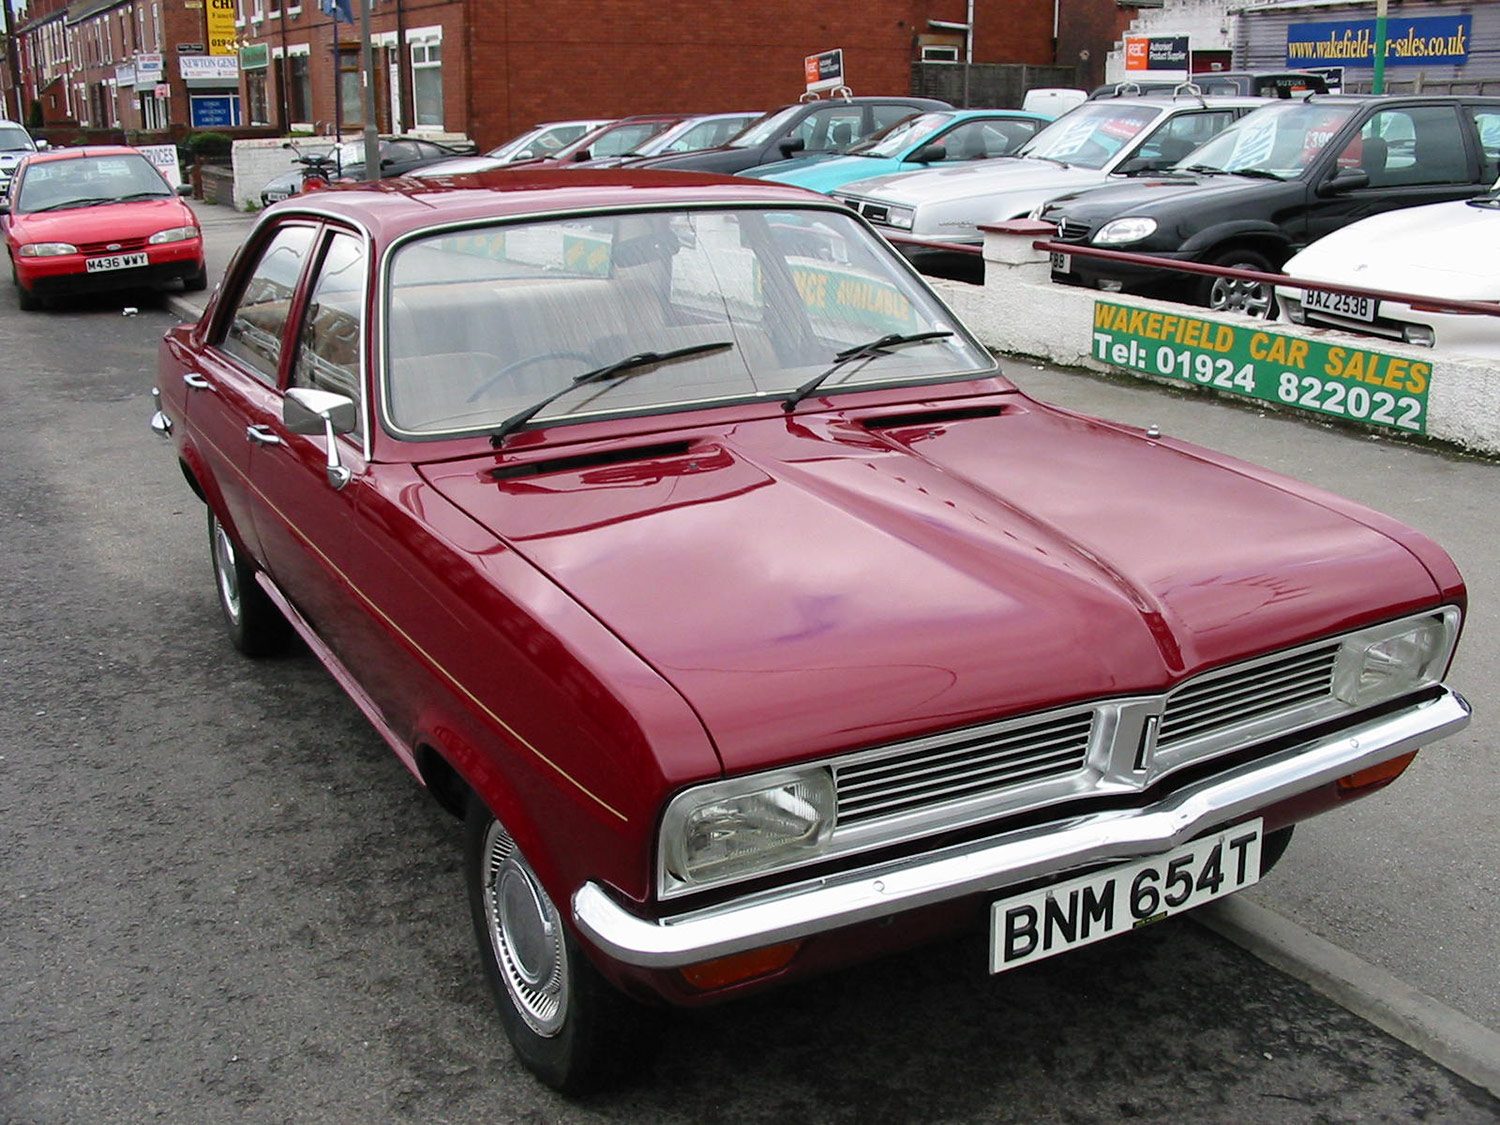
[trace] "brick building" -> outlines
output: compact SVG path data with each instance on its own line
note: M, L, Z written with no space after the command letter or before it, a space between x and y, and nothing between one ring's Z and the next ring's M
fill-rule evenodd
M767 108L793 100L803 91L803 56L831 47L844 48L846 82L858 93L906 92L914 60L960 63L971 53L966 25L973 12L972 61L1044 65L1057 61L1054 13L1095 8L1114 21L1118 0L869 0L858 6L814 5L799 0L466 0L370 0L375 60L374 102L379 130L465 133L487 147L542 119L667 111L710 111ZM347 130L361 126L359 24L334 23L315 0L30 0L16 21L24 104L39 103L46 121L128 129L263 125L280 131L330 128L336 119Z

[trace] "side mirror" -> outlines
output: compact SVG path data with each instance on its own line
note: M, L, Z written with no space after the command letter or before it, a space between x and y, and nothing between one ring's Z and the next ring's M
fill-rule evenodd
M188 183L184 183L176 186L175 191L176 195L180 197L190 197L193 193L192 185Z
M512 158L513 161L518 161L536 159L536 154L529 148L521 151Z
M804 151L806 147L806 143L805 139L799 137L781 141L778 147L783 158L790 158L796 153Z
M34 143L37 151L48 151L51 147L50 142L45 139L37 139Z
M583 162L592 158L591 149L582 149L575 153L572 159L575 162Z
M1319 196L1331 196L1369 187L1370 178L1367 172L1362 169L1352 168L1339 169L1333 176L1321 182L1316 191Z
M909 158L910 162L925 164L945 161L947 157L946 147L940 143L932 143L921 148Z
M358 420L357 407L351 398L336 393L308 388L290 388L283 399L283 422L291 433L314 436L323 433L327 442L326 472L329 485L336 490L342 489L351 480L351 472L340 462L336 435L354 431Z
M395 166L396 162L393 158L382 158L380 161L380 168L383 170Z
M1147 157L1136 157L1127 161L1117 169L1118 174L1129 175L1145 172L1156 172L1165 171L1176 162L1163 159L1155 159Z

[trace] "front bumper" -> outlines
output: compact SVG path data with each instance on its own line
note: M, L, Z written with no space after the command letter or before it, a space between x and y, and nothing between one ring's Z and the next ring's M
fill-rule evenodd
M1111 259L1090 258L1074 255L1069 273L1052 273L1052 281L1101 289L1106 282L1117 284L1119 291L1144 295L1169 294L1190 289L1198 279L1196 275ZM1193 262L1198 260L1195 254L1187 252L1136 251L1133 246L1104 247L1149 254L1166 262L1184 261Z
M20 282L39 297L77 295L121 290L166 288L176 281L195 276L205 265L204 251L201 239L194 238L175 243L147 247L148 265L89 273L85 264L87 255L74 254L34 258L16 258L14 262Z
M1213 828L1226 825L1462 730L1469 723L1470 707L1461 696L1445 687L1439 696L1205 778L1144 807L1083 814L928 853L798 883L690 912L650 920L627 911L601 886L588 882L573 895L574 918L585 938L608 957L624 964L653 969L680 967L1055 876L1099 864L1122 862L1167 851Z

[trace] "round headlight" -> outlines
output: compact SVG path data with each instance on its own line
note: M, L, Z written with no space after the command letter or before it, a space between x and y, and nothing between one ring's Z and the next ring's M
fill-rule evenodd
M1104 225L1092 238L1092 242L1097 245L1120 245L1138 242L1148 237L1156 231L1158 225L1155 219L1144 217L1130 217L1114 220Z

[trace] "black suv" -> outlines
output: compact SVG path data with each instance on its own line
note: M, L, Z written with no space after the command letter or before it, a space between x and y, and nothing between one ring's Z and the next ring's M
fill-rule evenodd
M1457 96L1401 97L1310 95L1258 109L1183 159L1165 175L1061 196L1040 209L1039 217L1058 225L1057 240L1171 259L1269 271L1278 270L1291 255L1323 235L1368 216L1393 209L1470 198L1488 190L1500 172L1500 97ZM1266 314L1273 304L1269 287L1057 252L1052 257L1053 281L1120 291L1182 297L1210 306Z
M867 96L805 102L787 106L767 114L722 146L697 152L651 157L626 163L623 167L732 174L804 153L843 152L852 145L897 122L921 112L954 108L946 102L925 98L901 96Z
M1187 91L1220 96L1254 96L1272 98L1287 98L1308 92L1327 93L1327 82L1322 75L1306 71L1224 71L1195 74L1185 81L1131 80L1095 88L1088 96L1089 100L1129 95L1150 96L1169 95Z

